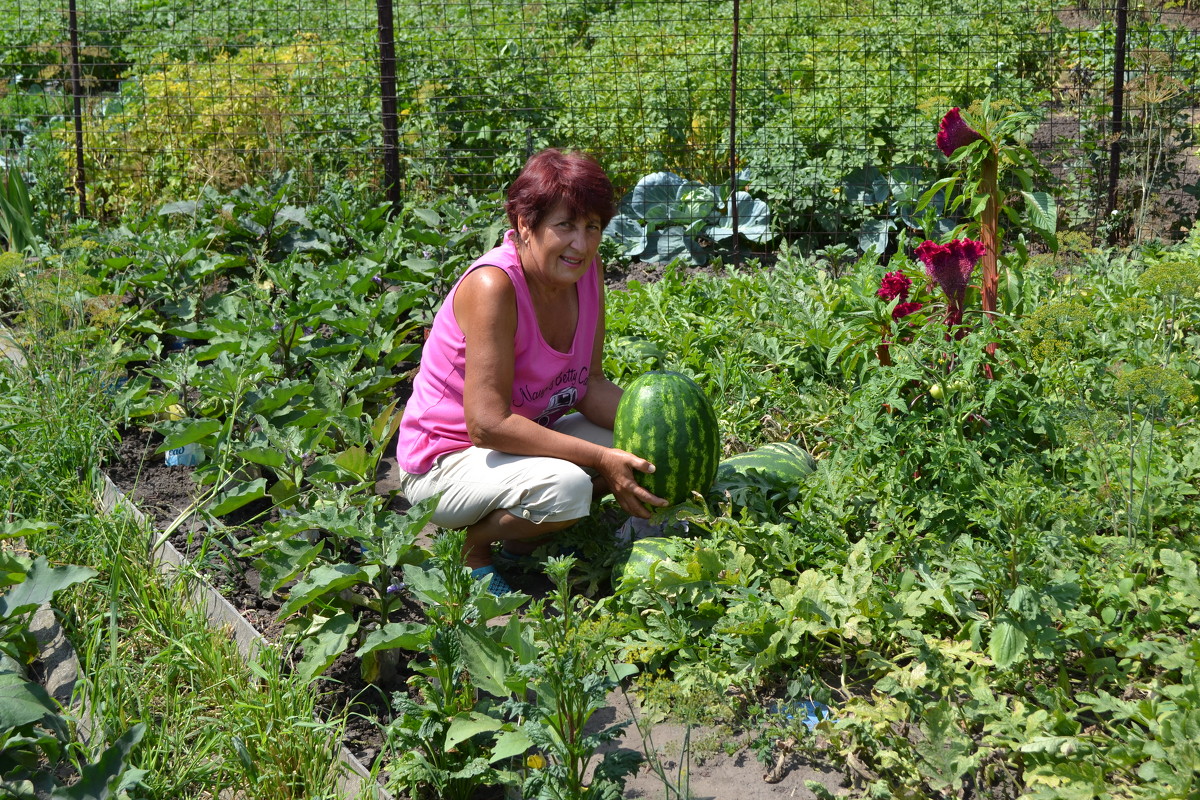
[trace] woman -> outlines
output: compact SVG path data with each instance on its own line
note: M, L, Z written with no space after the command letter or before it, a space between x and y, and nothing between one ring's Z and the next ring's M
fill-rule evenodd
M501 245L473 263L450 291L434 321L401 425L397 452L402 492L413 503L443 491L433 522L443 528L466 528L465 561L476 579L490 578L489 591L499 595L511 590L492 565L492 544L499 542L509 555L528 555L542 536L558 532L587 515L593 498L611 490L623 510L638 518L650 517L648 507L669 504L636 483L634 471L654 472L652 463L612 446L612 427L622 390L603 375L604 305L602 272L596 256L604 228L615 213L613 186L599 165L586 154L548 149L531 157L509 190L505 207L511 226Z

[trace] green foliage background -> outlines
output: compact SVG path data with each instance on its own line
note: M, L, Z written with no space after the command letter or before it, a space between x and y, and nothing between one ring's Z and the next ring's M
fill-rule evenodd
M512 177L529 151L548 145L582 146L600 154L622 192L650 171L671 170L704 183L727 183L732 6L727 2L581 2L530 4L496 0L485 3L396 3L397 94L404 179L407 192L440 192L452 184L490 192ZM294 170L317 185L330 174L347 174L363 183L377 179L381 132L374 11L364 5L334 9L271 3L199 4L180 9L157 3L112 2L83 8L80 37L87 54L86 167L97 207L110 213L208 186L228 190L269 169ZM975 0L949 14L926 0L829 5L791 0L742 3L738 112L739 160L755 193L769 200L782 219L833 230L847 211L834 190L857 167L931 163L929 142L946 107L968 104L986 93L1030 104L1040 99L1053 70L1056 23L1048 10L1004 8ZM61 22L55 6L6 3L0 11L0 44L15 56L3 69L12 89L0 108L27 121L21 140L51 134L69 164Z

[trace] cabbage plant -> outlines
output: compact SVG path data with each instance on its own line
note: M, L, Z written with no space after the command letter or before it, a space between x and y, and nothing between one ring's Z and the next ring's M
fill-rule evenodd
M739 190L732 198L722 196L722 188L687 180L671 172L656 172L642 178L619 204L618 212L604 232L624 248L623 255L627 258L655 264L665 264L681 258L699 266L708 262L710 245L733 238L733 211L735 202L738 215L738 234L753 242L762 243L770 240L770 212L765 202Z

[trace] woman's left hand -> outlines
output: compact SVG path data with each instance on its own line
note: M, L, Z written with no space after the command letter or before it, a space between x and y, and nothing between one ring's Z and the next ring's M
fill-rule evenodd
M644 459L626 451L614 448L606 448L597 467L599 473L607 482L616 500L623 510L633 516L645 519L651 516L653 510L647 506L665 507L670 504L668 500L655 495L638 483L634 471L652 473L656 470L653 464Z

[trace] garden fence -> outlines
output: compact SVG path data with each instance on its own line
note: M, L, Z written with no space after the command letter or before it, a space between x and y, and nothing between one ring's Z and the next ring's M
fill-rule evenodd
M924 0L552 0L381 0L376 6L352 0L190 0L0 0L0 157L23 172L47 210L102 218L203 192L287 179L294 194L356 190L403 203L451 192L482 194L502 190L529 153L545 146L579 146L597 154L623 195L648 174L666 171L713 188L721 203L735 185L767 204L778 232L813 245L887 243L889 234L920 223L915 198L947 170L933 142L940 117L951 107L975 108L988 97L994 113L1033 107L1041 116L1029 135L1059 199L1060 226L1123 239L1175 236L1194 221L1198 173L1194 135L1200 62L1197 15L1186 7L1062 6L1043 0L966 0L950 5Z

